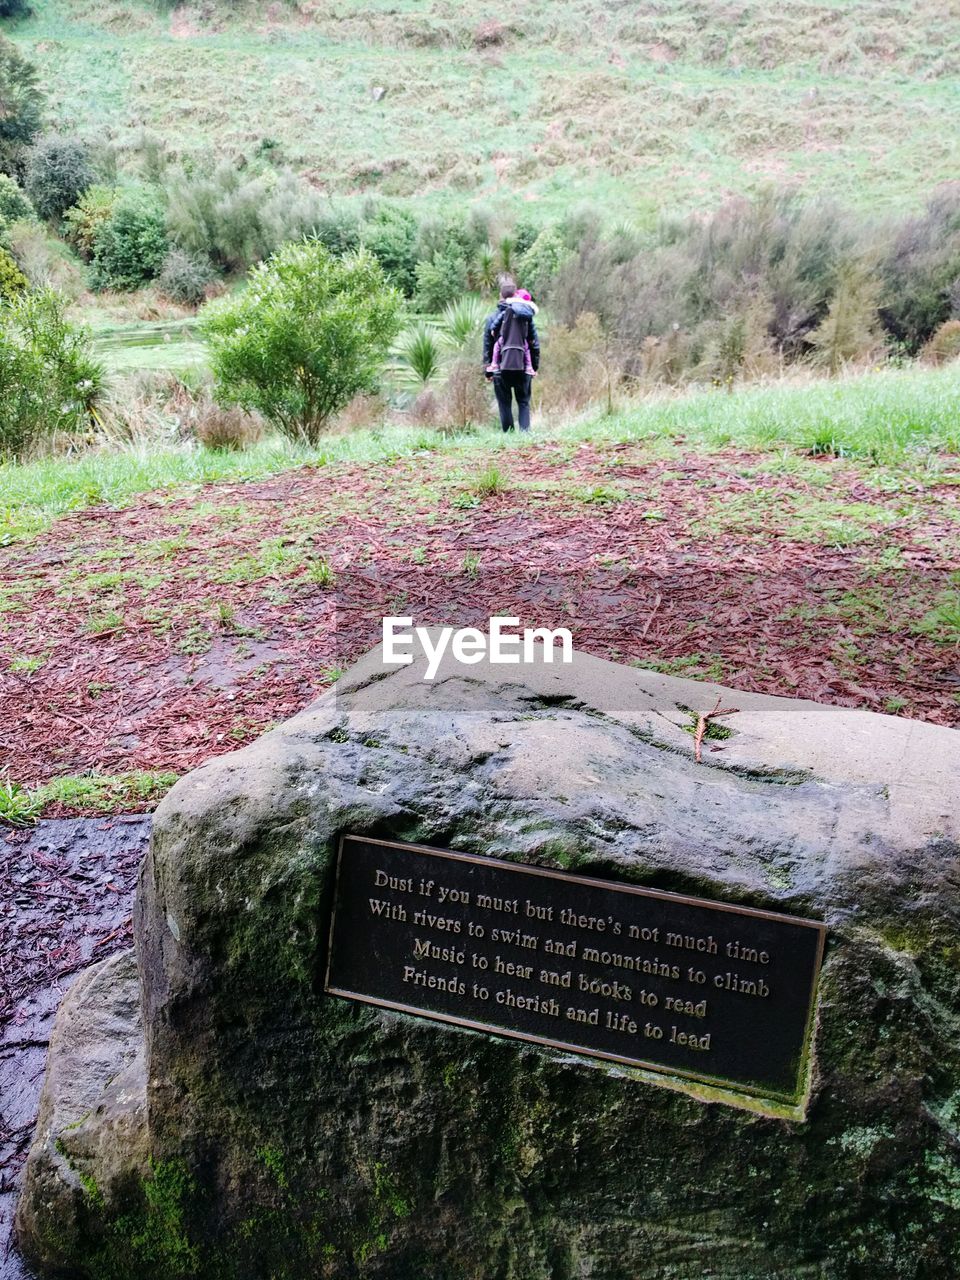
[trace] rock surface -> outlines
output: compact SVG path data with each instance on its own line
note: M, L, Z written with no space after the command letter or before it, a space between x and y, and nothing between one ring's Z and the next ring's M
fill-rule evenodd
M522 668L444 665L432 686L422 682L422 663L386 674L375 651L350 671L334 692L247 749L219 759L179 782L158 810L140 885L136 929L143 1033L128 959L92 971L61 1010L19 1217L22 1246L51 1275L60 1266L86 1277L387 1278L391 1280L782 1280L869 1277L946 1280L960 1273L960 734L921 723L725 690L577 656L573 666ZM719 1104L708 1090L677 1091L623 1068L324 996L322 987L336 845L346 831L535 863L822 920L831 928L821 984L812 1097L804 1122ZM692 722L720 698L739 712L723 721L733 736L704 743L703 764L694 763Z

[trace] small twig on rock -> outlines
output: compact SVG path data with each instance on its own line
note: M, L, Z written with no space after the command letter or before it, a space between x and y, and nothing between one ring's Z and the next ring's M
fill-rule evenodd
M695 749L695 759L697 763L702 763L702 744L709 721L719 717L737 713L739 708L722 708L720 696L711 712L705 714L700 713L697 722L694 741Z

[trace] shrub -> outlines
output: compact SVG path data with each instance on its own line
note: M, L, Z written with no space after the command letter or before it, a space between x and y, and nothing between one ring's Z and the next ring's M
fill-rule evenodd
M54 134L43 138L31 149L27 161L25 189L39 216L44 219L59 219L70 208L76 204L82 195L96 180L87 145L78 139Z
M938 365L952 361L960 358L960 319L949 319L942 324L923 348L922 355L925 360L931 364Z
M443 312L440 323L441 334L446 344L456 351L462 351L474 343L479 358L481 336L486 313L486 309L481 299L474 295L469 294L448 304Z
M46 290L23 294L0 307L0 453L15 456L40 439L61 432L74 433L89 425L94 408L103 391L103 368L91 355L87 334L64 319L62 301L53 290Z
M0 169L20 173L25 149L31 145L40 131L45 97L38 85L36 69L20 52L16 45L0 35L0 101L3 107L0 117Z
M30 15L32 11L26 0L0 0L0 18L6 19L11 18L24 18Z
M881 343L877 306L879 283L857 264L845 264L839 272L837 287L824 320L809 336L809 341L814 348L818 362L825 365L832 376L836 376L849 361L872 355Z
M605 337L599 318L593 313L583 313L572 326L553 324L544 345L545 372L542 385L539 376L534 381L544 406L550 408L580 409L603 394L606 389L606 371L604 363Z
M550 283L558 272L569 251L560 234L555 228L545 228L537 237L531 246L518 260L518 274L521 281L528 290L536 295L541 295L548 291Z
M166 181L167 224L171 239L187 252L206 255L222 269L227 271L250 266L268 253L263 230L262 215L267 196L266 179L244 177L233 163L222 161L210 173L194 174L181 169L172 172Z
M178 248L173 248L167 253L157 282L159 290L172 301L191 306L199 305L204 299L207 287L216 279L216 272L210 259L201 254L193 254Z
M209 343L220 402L258 411L290 437L315 443L332 415L360 392L374 389L377 374L400 325L401 295L387 283L381 265L365 250L336 260L318 240L283 246L273 258L251 270L248 287L242 295L210 304L202 311L201 330Z
M165 180L168 227L172 241L188 252L207 256L223 272L247 268L267 257L284 242L316 234L335 251L341 252L343 224L336 222L337 235L331 235L330 215L324 208L324 198L291 172L246 175L229 161L223 161L207 172L198 174L181 169L170 171ZM356 219L352 224L351 247L356 247Z
M36 217L36 212L32 204L14 178L4 173L0 173L0 223L7 223L22 220L28 220Z
M14 299L27 290L29 286L27 278L17 265L13 258L7 250L0 247L0 299L5 300Z
M492 409L490 390L485 381L480 366L476 360L461 357L452 364L442 396L440 412L443 422L457 430L466 430L469 426L482 424L490 420Z
M109 221L119 194L113 187L96 184L86 190L75 206L69 209L64 216L64 236L86 262L93 259L97 237L105 222Z
M382 426L388 417L388 405L380 393L360 393L349 401L336 415L336 428L346 433Z
M360 239L364 246L377 257L383 267L388 279L408 296L413 294L416 283L416 254L418 227L415 217L408 211L385 205L360 226Z
M93 279L95 287L101 289L134 290L154 279L160 271L169 248L163 211L152 193L134 189L119 194L109 215L100 225L94 240Z
M240 451L256 443L264 436L264 424L260 417L235 406L224 407L213 404L207 404L202 407L193 423L193 434L198 443L211 450L224 451Z
M397 348L398 372L401 380L420 388L425 387L439 376L442 367L443 351L437 332L433 327L423 322L419 322L411 327L404 335Z
M441 413L441 404L436 391L428 387L421 391L411 405L408 412L412 421L418 426L431 427L437 426Z
M340 256L354 251L360 247L361 237L361 224L357 216L348 210L332 207L324 210L316 225L315 236L331 253Z
M953 183L937 191L921 216L909 220L899 228L880 267L885 288L880 314L885 327L909 354L915 354L951 314L952 293L960 279L960 183Z
M421 308L429 312L438 312L462 294L468 288L468 273L465 259L455 252L439 252L429 260L419 262L416 267L416 300Z

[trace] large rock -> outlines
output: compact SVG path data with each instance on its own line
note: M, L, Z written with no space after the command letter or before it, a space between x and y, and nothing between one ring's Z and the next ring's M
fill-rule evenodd
M124 959L102 966L74 989L60 1017L19 1217L22 1246L44 1269L91 1277L382 1277L391 1280L637 1280L885 1277L891 1280L946 1280L960 1274L960 996L958 988L960 734L941 728L865 713L727 691L577 656L572 667L444 667L432 686L421 682L422 663L385 675L373 653L329 695L248 748L210 763L179 783L157 811L151 851L142 871L136 926L143 1034ZM830 929L816 1025L813 1087L805 1118L702 1087L323 995L323 977L337 840L348 831L551 866L825 921ZM705 744L702 764L694 762L693 712L710 711L718 696L740 711L724 721L734 736ZM115 1047L77 1052L77 1026Z

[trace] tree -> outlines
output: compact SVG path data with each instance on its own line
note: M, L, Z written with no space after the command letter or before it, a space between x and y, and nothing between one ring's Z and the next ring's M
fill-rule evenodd
M46 219L59 218L78 201L85 191L93 184L95 176L87 146L77 138L52 134L45 137L32 148L27 161L25 190L40 217Z
M0 170L20 172L25 151L40 132L45 96L37 83L37 72L32 63L25 59L15 45L4 37L0 37Z
M387 283L381 264L364 249L338 260L315 238L285 245L269 260L252 268L247 289L239 296L210 303L201 313L201 332L209 344L219 401L259 412L291 438L316 443L331 415L360 393L374 389L377 374L401 323L401 294Z
M89 426L104 385L103 369L90 352L87 334L65 320L62 299L54 290L47 289L32 293L22 293L0 305L0 455L18 455L35 440L59 432L76 432Z

